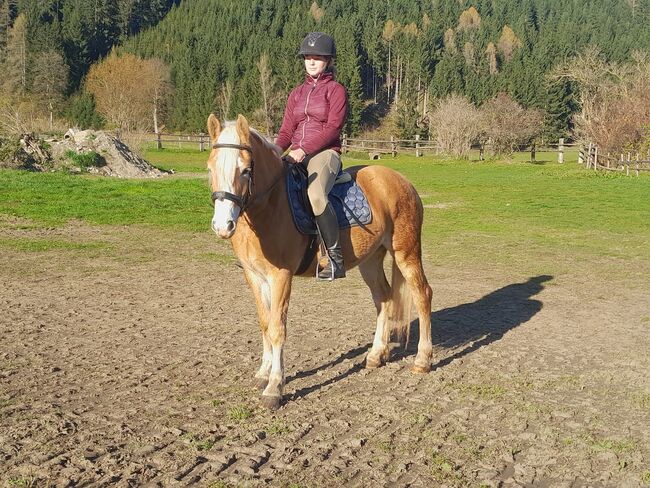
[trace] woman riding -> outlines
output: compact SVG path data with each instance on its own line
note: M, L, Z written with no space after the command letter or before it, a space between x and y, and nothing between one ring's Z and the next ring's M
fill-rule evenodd
M305 82L293 89L288 98L282 125L275 143L283 153L289 148L288 156L297 163L305 165L309 176L307 191L320 235L328 254L328 264L318 272L318 279L329 280L345 277L345 271L339 237L338 221L334 210L328 200L328 195L341 168L341 132L348 110L346 89L334 79L333 67L336 50L333 38L325 33L311 32L302 41L298 55L303 57L306 73Z

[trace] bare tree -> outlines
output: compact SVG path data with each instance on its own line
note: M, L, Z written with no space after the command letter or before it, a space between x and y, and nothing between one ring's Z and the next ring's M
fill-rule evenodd
M514 55L515 50L522 46L522 42L516 35L514 31L507 25L505 25L502 30L502 33L498 42L498 48L502 53L505 60L507 61L511 60Z
M264 124L267 136L273 135L273 114L276 100L274 82L269 64L268 55L264 53L257 64L260 77L260 85L263 102Z
M480 125L485 138L491 143L494 154L510 154L519 146L529 144L542 130L543 114L537 109L525 109L505 93L500 93L497 97L484 103L480 110Z
M31 69L32 83L32 92L39 97L39 99L47 104L49 115L49 128L52 129L55 109L61 104L63 98L63 94L67 84L68 69L62 56L57 51L46 51L40 53L36 56Z
M497 51L496 46L491 42L487 44L486 53L488 60L489 68L489 72L492 76L498 73Z
M481 18L478 12L473 5L466 10L462 12L459 18L458 30L460 31L478 29L481 23Z
M310 13L315 21L318 23L320 23L325 13L323 9L319 7L318 3L315 0L311 5L310 9Z
M476 140L479 134L479 112L465 97L456 94L452 94L443 99L438 100L431 114L430 126L438 146L444 153L460 157L467 157L471 148L472 143Z
M159 119L165 115L166 103L172 90L171 75L170 70L164 62L158 59L151 59L150 62L154 71L159 73L160 77L153 87L152 99L153 107L153 125L154 131L156 134L160 131Z
M231 103L233 90L233 86L232 81L228 80L222 84L215 98L215 103L219 110L221 115L222 121L227 119Z
M387 69L386 82L388 94L388 101L390 104L390 99L392 83L391 70L391 66L392 42L396 33L399 28L390 18L385 24L384 28L382 32L382 37L384 41L388 44L388 64Z
M648 52L634 52L629 63L618 63L605 60L598 48L590 47L558 67L551 74L551 79L566 79L575 82L579 88L580 112L574 116L576 135L584 142L596 143L602 150L615 153L637 148L643 144L645 127L650 125L650 58Z
M13 27L9 30L7 40L5 58L0 68L3 74L2 88L6 93L19 94L25 94L27 87L27 51L26 22L25 15L21 14L15 19Z

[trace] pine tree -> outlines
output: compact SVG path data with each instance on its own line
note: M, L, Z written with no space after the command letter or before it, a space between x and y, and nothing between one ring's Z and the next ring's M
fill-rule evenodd
M578 107L574 96L572 84L567 81L559 81L548 85L546 96L544 126L543 135L546 140L550 141L554 141L561 137L568 137L572 129L572 116Z

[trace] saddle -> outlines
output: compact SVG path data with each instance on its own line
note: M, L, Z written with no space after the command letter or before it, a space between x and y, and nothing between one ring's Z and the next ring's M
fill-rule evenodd
M364 226L372 221L372 216L369 203L362 190L350 174L340 170L334 185L328 196L329 201L335 211L340 229L356 226ZM308 177L306 167L301 164L290 164L286 178L286 185L289 202L295 226L302 234L314 236L318 234L313 212L307 195Z

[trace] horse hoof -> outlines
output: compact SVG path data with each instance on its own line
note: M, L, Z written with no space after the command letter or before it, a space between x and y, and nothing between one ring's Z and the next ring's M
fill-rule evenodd
M366 356L365 363L365 367L368 369L375 369L380 367L384 365L388 362L389 358L389 353L387 349L379 353L373 352L371 349Z
M273 411L277 410L280 406L280 402L281 398L280 396L264 396L264 394L261 398L261 402L264 407L272 411Z
M258 377L254 378L254 385L257 390L262 391L265 389L268 383L268 379L264 378L256 378Z
M421 366L415 365L411 368L411 372L415 374L425 374L429 373L431 369L431 365Z
M381 360L372 359L370 358L366 358L365 364L365 368L368 369L376 369L382 366L383 364Z

